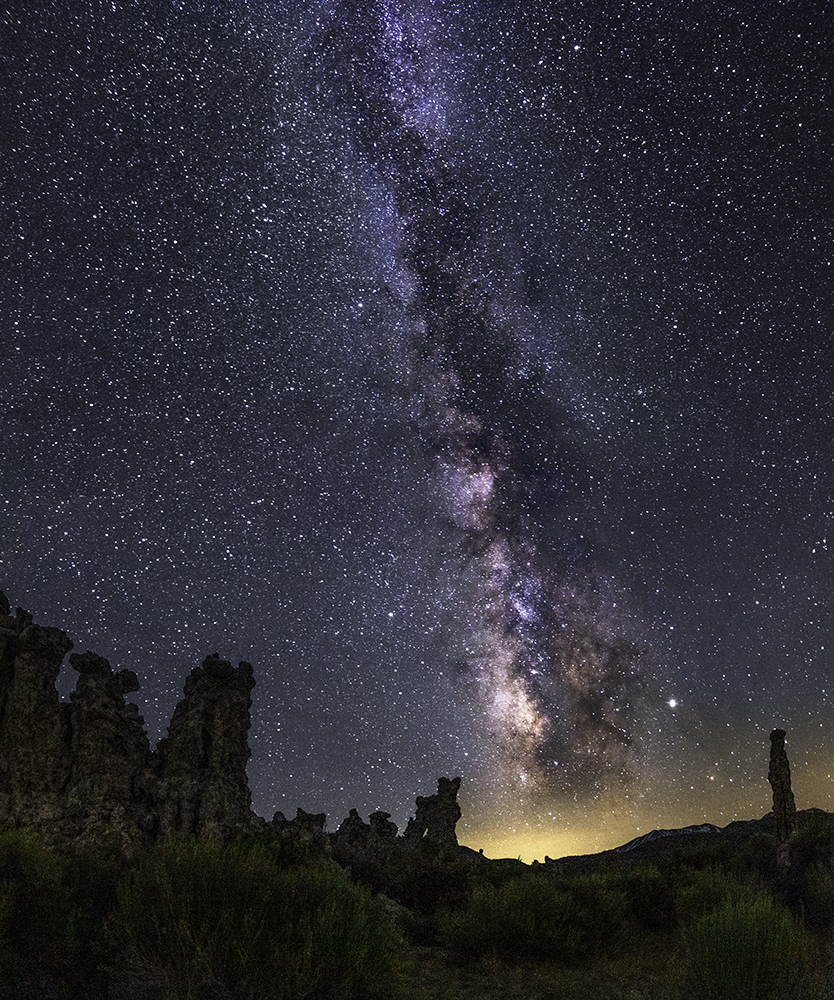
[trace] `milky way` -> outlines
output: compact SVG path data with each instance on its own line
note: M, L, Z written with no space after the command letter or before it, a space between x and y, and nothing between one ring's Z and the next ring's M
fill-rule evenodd
M767 732L786 728L798 805L831 806L832 454L834 399L831 274L834 265L831 16L823 3L699 4L685 15L672 3L501 4L422 0L305 3L85 5L79 9L11 4L2 11L5 118L0 194L6 238L0 281L2 461L0 468L0 589L43 621L140 675L139 703L153 741L163 734L189 669L213 650L255 665L250 783L257 812L326 811L332 827L352 808L390 810L399 824L440 774L462 774L462 841L526 857L612 845L645 828L759 815L768 809Z
M559 527L557 517L566 485L562 468L571 459L564 407L547 395L546 363L502 315L500 295L492 290L486 265L489 190L484 171L450 131L452 80L459 71L453 53L437 54L444 25L432 4L340 5L323 62L331 56L335 98L356 116L352 133L360 153L378 173L392 204L390 245L395 249L398 298L404 313L417 389L416 428L433 464L429 484L456 544L460 575L452 637L458 686L495 739L496 754L489 767L514 796L526 789L597 787L627 777L631 719L640 688L636 649L606 629L606 611L593 570L572 559L576 539ZM594 603L583 607L575 599L580 579Z

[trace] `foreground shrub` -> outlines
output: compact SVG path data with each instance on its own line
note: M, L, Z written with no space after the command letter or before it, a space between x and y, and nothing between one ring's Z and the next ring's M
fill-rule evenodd
M820 930L830 929L834 923L834 871L829 863L817 862L804 871L800 906L805 922L810 926Z
M606 875L606 883L609 888L623 893L627 902L627 916L633 927L652 932L665 931L674 926L675 914L675 884L668 873L664 873L653 862L610 872Z
M675 901L675 916L677 925L681 927L689 927L701 918L722 906L727 900L736 899L745 892L742 883L732 875L720 867L713 866L702 870L690 872L681 877L678 883Z
M112 933L131 947L140 964L137 973L160 976L173 985L200 993L208 984L218 984L242 994L266 998L337 998L397 996L402 980L401 944L392 920L368 891L351 883L341 871L325 861L309 867L281 867L267 845L225 845L200 841L171 843L148 855L122 883Z
M459 859L457 852L446 853L430 840L424 838L416 843L396 843L379 865L380 886L384 892L403 905L425 915L445 906L455 905L467 897L471 881L471 868ZM354 878L359 873L353 869Z
M488 954L507 959L523 956L572 962L588 958L605 951L615 950L619 942L626 905L625 895L607 888L601 880L589 877L558 883L547 877L521 877L497 886L482 885L475 888L467 903L446 916L442 923L443 934L449 946L464 955L478 957Z
M765 1000L797 995L804 973L805 940L802 929L787 910L766 893L725 899L722 905L698 919L685 933L684 938L688 960L688 985L692 995L707 1000Z
M35 838L14 830L3 830L0 834L0 946L7 964L12 955L17 963L35 961L44 963L60 961L66 948L69 910L64 886L65 864L57 855L41 846Z

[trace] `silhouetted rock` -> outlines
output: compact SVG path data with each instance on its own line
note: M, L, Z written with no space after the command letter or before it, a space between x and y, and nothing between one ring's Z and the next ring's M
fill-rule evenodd
M31 825L46 828L58 826L65 817L65 790L70 779L71 763L70 706L60 703L55 684L63 657L73 646L63 630L31 624L31 616L18 608L16 619L4 614L0 622L0 819L14 826ZM3 607L8 610L8 603L4 598Z
M145 833L154 833L157 824L153 803L149 744L142 717L134 704L125 701L125 694L139 690L138 678L133 671L125 670L113 673L109 661L88 650L85 654L71 654L69 663L78 673L75 690L71 694L71 777L67 793L67 809L77 826L117 830L130 840L138 829Z
M377 811L369 815L369 824L372 837L383 843L393 843L397 836L398 829L397 825L390 821L390 813L382 811Z
M254 684L252 666L244 661L234 668L215 653L193 670L185 683L184 696L176 707L166 738L160 740L155 755L155 767L159 782L159 801L160 829L162 833L177 832L226 836L247 827L251 821L251 799L246 772L246 764L251 754L246 736L250 727L251 690Z
M404 835L406 841L418 841L424 837L444 848L457 848L458 844L455 829L456 824L462 814L456 799L461 781L460 776L452 780L441 776L438 780L438 790L436 794L428 797L416 797L417 815L409 820Z
M356 809L351 809L349 815L330 838L335 857L340 863L355 865L358 857L367 852L369 858L386 852L396 843L398 827L390 821L390 812L376 811L369 816L369 823L364 823Z
M31 624L31 615L19 608L16 617L0 616L0 821L37 830L49 841L60 842L116 831L130 842L155 829L150 790L150 762L148 741L136 706L125 702L124 695L139 688L136 676L131 670L113 673L107 660L91 652L69 658L79 676L69 704L60 702L55 685L64 655L73 645L62 630Z
M350 810L349 815L342 823L332 838L334 847L350 850L363 849L367 846L371 833L371 827L362 820L355 808Z
M253 823L246 769L253 679L251 665L242 662L236 670L215 653L189 675L166 737L152 754L138 709L124 697L139 688L137 675L128 669L114 672L106 659L90 651L69 658L78 676L69 703L61 703L55 685L63 658L73 645L64 631L32 624L32 616L19 607L13 619L5 595L0 594L0 822L34 828L55 842L118 832L125 842L176 832L225 836L248 827ZM323 837L323 815L318 834Z
M796 809L794 797L791 788L790 768L784 746L786 734L783 729L774 729L770 735L771 746L768 779L772 787L773 795L773 811L776 823L777 837L781 840L786 840L796 827Z
M272 825L281 832L287 833L301 840L324 847L327 843L327 837L325 833L326 817L325 813L314 814L308 813L299 807L296 816L293 820L287 820L283 813L279 811L274 814L272 821Z

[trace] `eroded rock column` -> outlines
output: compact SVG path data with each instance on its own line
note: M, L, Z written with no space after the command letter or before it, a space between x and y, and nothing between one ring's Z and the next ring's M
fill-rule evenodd
M796 827L796 808L791 786L790 769L785 747L786 732L781 729L774 729L770 735L771 746L768 779L772 787L773 797L773 810L776 822L777 837L781 840L786 840Z
M461 816L461 811L457 801L457 795L462 778L449 779L441 776L438 780L438 790L436 794L428 797L420 796L416 798L417 815L409 820L404 835L407 841L419 840L424 837L444 848L457 848L458 844L455 827Z
M61 824L65 811L65 792L70 776L70 706L60 703L55 684L63 658L73 645L63 630L33 624L31 616L18 607L16 617L10 617L8 603L3 596L0 602L0 819L11 825L32 825L45 828Z
M69 663L78 673L75 690L71 694L71 772L67 800L68 817L80 826L120 832L132 839L139 833L153 834L157 825L150 767L150 749L143 718L134 704L125 701L125 694L140 690L136 673L126 669L114 673L108 660L88 650L85 654L71 654Z
M242 661L237 668L213 653L185 681L184 696L176 707L166 738L160 740L154 757L159 783L160 833L176 832L228 836L247 827L251 821L251 799L246 772L250 752L247 735L250 725L251 690L255 684L251 665Z

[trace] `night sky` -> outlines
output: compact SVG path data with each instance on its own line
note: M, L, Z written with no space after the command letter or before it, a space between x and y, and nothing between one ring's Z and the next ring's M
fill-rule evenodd
M188 672L211 652L255 666L249 775L256 812L325 811L332 831L350 810L386 809L402 829L417 794L432 794L438 775L462 775L460 841L493 856L551 857L612 847L653 828L761 817L770 807L768 731L786 728L797 806L834 809L834 13L830 2L501 2L449 0L316 0L312 2L18 2L0 9L0 435L0 589L45 624L140 675L138 702L153 744L164 733ZM67 666L58 683L65 697L75 677Z

